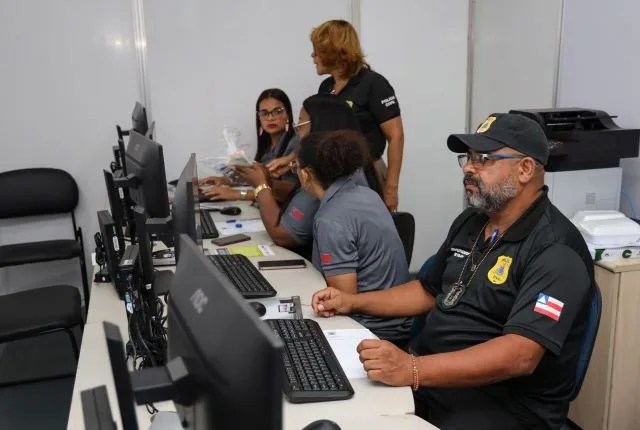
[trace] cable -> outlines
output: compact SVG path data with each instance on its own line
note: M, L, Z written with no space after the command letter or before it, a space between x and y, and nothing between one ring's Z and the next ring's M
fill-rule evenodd
M633 202L628 193L623 190L622 189L621 194L621 195L627 202L628 207L631 214L631 218L637 219L637 217L634 203Z

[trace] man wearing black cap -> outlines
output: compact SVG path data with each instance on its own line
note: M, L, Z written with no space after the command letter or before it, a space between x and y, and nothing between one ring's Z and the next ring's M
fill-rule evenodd
M456 153L464 174L464 184L469 207L453 223L426 278L382 291L352 295L328 287L313 296L313 309L322 317L355 312L385 317L410 316L428 313L422 333L413 340L411 356L387 341L365 340L357 348L370 379L397 386L413 386L417 414L443 430L450 429L559 429L565 420L575 379L575 370L588 315L588 308L595 286L592 261L586 245L576 228L549 201L544 183L544 168L549 156L546 136L537 123L518 114L493 114L486 119L474 134L450 135L447 146Z

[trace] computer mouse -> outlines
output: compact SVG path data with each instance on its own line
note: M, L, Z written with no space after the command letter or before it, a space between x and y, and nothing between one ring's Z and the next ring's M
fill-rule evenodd
M321 419L313 422L304 427L303 430L341 430L338 424L333 421L325 419Z
M225 207L220 209L220 213L224 215L233 215L231 216L239 215L241 212L241 208L233 206L228 206L230 207Z
M251 302L249 302L249 305L255 310L259 317L263 317L266 313L266 308L262 303L255 301Z

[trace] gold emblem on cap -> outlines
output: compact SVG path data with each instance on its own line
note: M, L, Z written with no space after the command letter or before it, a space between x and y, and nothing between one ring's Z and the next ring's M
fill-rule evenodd
M349 100L346 100L346 104L351 108L353 108L353 101Z
M480 126L477 130L476 132L478 133L482 133L488 130L493 122L496 120L496 116L489 116Z

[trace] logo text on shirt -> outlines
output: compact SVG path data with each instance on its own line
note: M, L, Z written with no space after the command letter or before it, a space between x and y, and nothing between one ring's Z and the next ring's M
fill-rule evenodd
M456 258L463 258L469 255L469 251L458 248L456 248L452 247L450 250Z
M395 96L391 96L382 100L381 99L381 104L385 106L386 107L388 107L396 103L396 98Z

